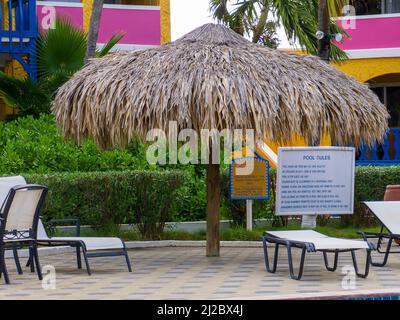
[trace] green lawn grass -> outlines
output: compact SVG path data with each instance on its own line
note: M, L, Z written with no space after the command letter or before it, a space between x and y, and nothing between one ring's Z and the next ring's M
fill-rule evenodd
M221 240L232 241L238 240L245 241L259 241L262 235L265 231L282 230L295 230L300 229L300 225L297 221L286 227L274 227L270 226L262 227L256 227L251 231L249 231L244 228L238 227L234 227L221 230L220 234ZM367 228L345 227L341 226L339 222L333 221L328 224L323 226L317 226L316 231L333 237L348 238L360 238L360 236L356 233L361 230L373 232L380 232L380 227L378 226ZM115 236L120 237L126 241L139 241L144 240L138 231L127 231L114 228L111 230L100 230L86 229L82 230L82 236ZM160 240L206 240L206 232L204 231L190 232L178 230L165 230ZM57 232L57 235L67 235L64 231L64 233Z

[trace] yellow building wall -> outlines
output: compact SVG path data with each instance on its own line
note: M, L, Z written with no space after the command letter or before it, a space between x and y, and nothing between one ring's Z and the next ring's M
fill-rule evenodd
M364 83L374 78L388 74L400 73L400 58L372 58L370 59L353 59L338 63L333 63L334 67L343 72L354 77L359 81Z
M84 31L87 33L89 29L90 21L91 14L93 5L93 0L82 0L83 6L83 21Z
M171 42L171 17L170 4L170 0L160 0L160 4L161 34L161 44L163 44Z

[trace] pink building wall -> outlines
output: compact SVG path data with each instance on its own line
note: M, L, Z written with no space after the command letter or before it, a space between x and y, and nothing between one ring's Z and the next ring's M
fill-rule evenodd
M126 9L120 8L116 9L112 8L103 8L101 20L99 37L98 42L101 43L107 42L111 37L111 36L117 32L124 32L126 33L119 44L159 45L160 45L161 34L160 17L160 10L130 9Z
M160 15L160 11L153 8L147 9L145 7L121 6L114 6L108 5L103 8L102 13L98 43L104 43L108 41L112 35L118 32L124 32L125 35L118 44L145 45L160 45L161 34ZM40 2L37 6L37 12L39 27L41 29L42 23L49 11L44 8L46 6L55 8L56 16L61 16L68 17L77 26L83 28L83 8L80 3L60 4Z
M347 50L375 49L384 48L400 48L400 16L388 16L382 15L382 16L363 18L359 16L356 20L356 24L355 29L349 29L345 31L351 36L351 39L346 39L343 43L339 45L342 49ZM341 26L342 20L338 20L338 24Z

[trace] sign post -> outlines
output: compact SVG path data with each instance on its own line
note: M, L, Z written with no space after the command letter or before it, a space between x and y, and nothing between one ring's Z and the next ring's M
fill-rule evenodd
M246 200L246 226L247 230L252 231L253 227L253 216L252 212L253 204L253 200Z
M253 200L269 200L269 163L268 161L258 157L245 157L232 160L230 168L230 196L231 200L246 200L246 224L247 230L252 230L253 224L252 210Z
M313 228L318 214L333 214L337 215L348 214L352 214L354 210L354 183L355 161L355 149L346 147L295 147L291 148L279 148L278 159L276 215L303 215L304 225Z

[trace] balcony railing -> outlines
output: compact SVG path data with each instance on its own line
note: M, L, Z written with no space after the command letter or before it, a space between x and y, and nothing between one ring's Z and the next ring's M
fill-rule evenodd
M38 35L36 11L36 0L9 0L5 6L0 6L0 53L4 53L8 54L13 58L20 62L26 71L30 74L32 78L36 78L36 73L34 61L35 46Z
M356 165L361 166L387 166L400 165L400 128L391 128L388 132L382 144L371 147L364 146L359 148L356 160Z
M13 0L7 2L6 7L0 8L0 28L1 44L3 48L5 42L8 46L12 46L18 43L21 44L28 43L30 39L37 37L36 1L32 0ZM17 47L17 52L19 52Z

